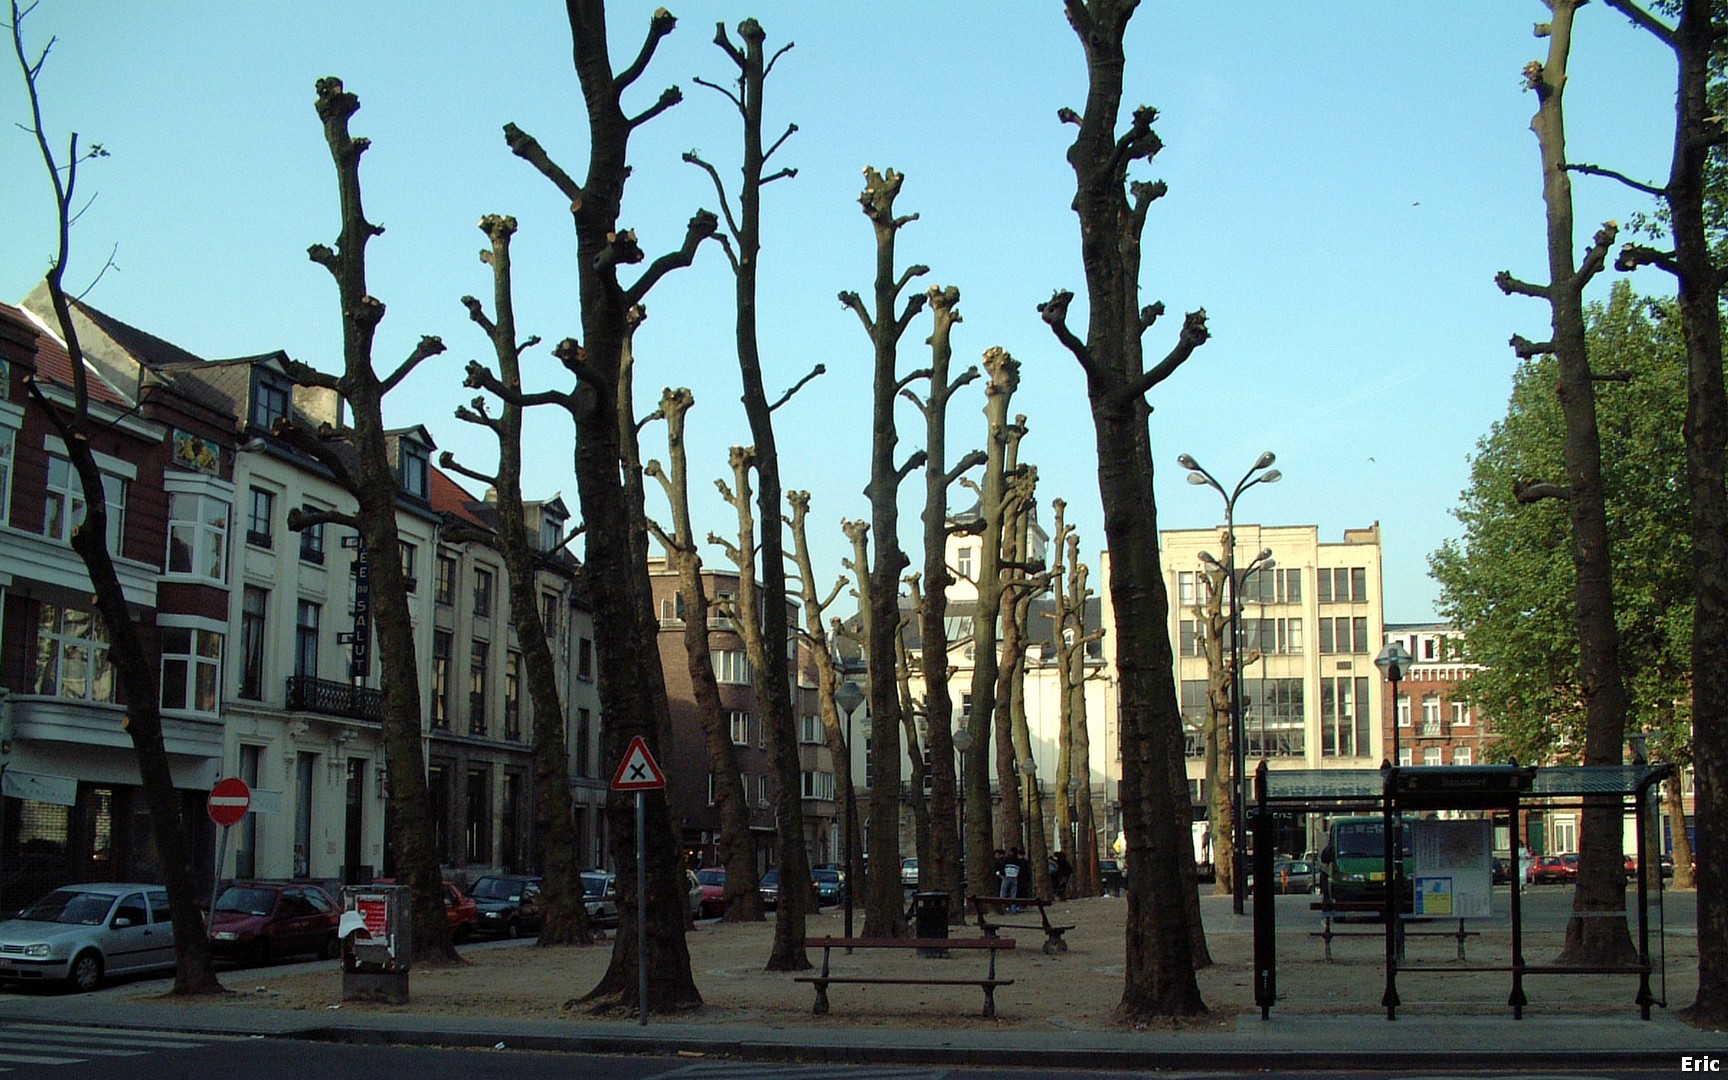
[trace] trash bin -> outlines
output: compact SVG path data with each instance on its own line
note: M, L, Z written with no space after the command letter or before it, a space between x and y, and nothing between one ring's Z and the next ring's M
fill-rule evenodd
M942 891L921 891L913 894L913 922L915 936L922 939L940 938L945 940L949 935L949 893ZM919 956L945 958L949 955L947 949L919 949Z

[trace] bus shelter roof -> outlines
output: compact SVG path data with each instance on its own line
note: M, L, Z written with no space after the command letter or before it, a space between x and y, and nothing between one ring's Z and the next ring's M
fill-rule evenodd
M1538 768L1511 764L1500 765L1383 767L1378 769L1266 770L1266 802L1271 809L1380 809L1390 782L1397 792L1397 802L1408 808L1418 805L1429 808L1504 806L1514 801L1595 795L1631 796L1672 772L1672 765L1639 763L1615 766L1555 766Z

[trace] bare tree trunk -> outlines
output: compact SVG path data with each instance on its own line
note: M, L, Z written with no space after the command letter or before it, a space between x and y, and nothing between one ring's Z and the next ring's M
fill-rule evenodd
M1606 0L1676 52L1678 79L1674 150L1668 183L1657 193L1667 201L1674 242L1671 253L1628 244L1617 260L1619 270L1651 263L1675 274L1688 359L1688 401L1684 428L1687 447L1687 478L1693 547L1692 715L1698 899L1699 986L1695 1002L1680 1015L1707 1029L1728 1025L1728 782L1728 490L1723 469L1728 453L1728 395L1724 388L1720 303L1725 271L1714 259L1707 222L1706 169L1710 158L1723 144L1719 110L1710 93L1721 33L1713 0L1681 0L1678 22L1670 29L1633 0ZM1680 829L1676 841L1676 884L1682 872Z
M1587 350L1582 295L1585 284L1601 270L1617 229L1611 222L1599 230L1580 267L1574 267L1572 196L1566 163L1563 101L1576 0L1548 0L1552 11L1547 62L1533 62L1525 68L1527 86L1538 95L1539 107L1531 125L1540 145L1546 209L1550 285L1532 286L1503 273L1496 280L1505 292L1546 298L1552 310L1552 341L1538 344L1515 338L1513 343L1521 358L1552 352L1560 365L1559 395L1565 420L1565 486L1521 484L1517 498L1526 502L1553 495L1566 498L1572 532L1576 606L1580 645L1580 680L1586 716L1584 765L1618 765L1624 760L1623 739L1627 701L1620 664L1594 391ZM1586 799L1580 835L1580 865L1561 964L1618 964L1635 962L1636 954L1624 919L1600 917L1602 913L1625 911L1621 815L1618 800Z
M646 534L641 503L627 492L620 468L627 464L624 431L635 427L619 393L625 370L630 315L660 278L693 260L696 247L719 227L716 217L703 211L692 218L681 250L660 257L627 289L618 280L618 267L643 260L634 235L617 224L628 169L628 141L634 129L681 99L676 89L668 90L644 114L626 117L620 96L644 72L659 42L676 24L663 8L652 17L643 47L630 69L615 75L610 62L603 0L567 0L575 66L587 108L590 129L588 174L581 186L549 157L537 141L512 124L504 129L509 148L548 178L568 200L577 232L577 259L584 343L565 341L556 352L578 380L577 481L587 533L586 554L599 650L598 687L605 714L603 749L606 760L620 760L636 735L663 751L670 724L646 568ZM636 967L643 952L657 977L650 981L648 1010L664 1013L700 1004L685 939L687 897L677 832L664 792L645 797L647 894L639 895L636 885L635 799L616 791L609 797L607 818L620 892L620 924L609 968L586 999L597 1008L640 1005ZM648 939L639 941L635 915L644 903L648 910Z
M761 921L764 917L752 839L749 830L748 794L745 790L729 724L725 719L718 682L713 666L708 627L710 605L701 576L701 559L694 540L688 497L688 470L685 434L687 413L695 401L689 389L664 390L659 411L667 422L670 472L651 460L643 471L661 482L672 511L673 530L670 536L650 521L648 526L662 545L679 578L679 596L683 606L683 643L695 706L704 735L712 777L713 797L721 820L719 852L726 871L724 919L729 922Z
M85 362L63 282L75 212L72 203L80 164L102 153L99 146L81 154L76 133L71 134L66 161L58 161L44 129L37 78L47 57L46 47L32 63L24 41L22 21L28 11L12 0L11 29L17 58L24 76L32 115L30 128L54 190L58 247L46 274L49 295L70 361L74 406L69 414L49 401L32 379L28 390L61 437L84 496L85 518L72 529L71 545L84 564L109 641L108 655L126 695L127 715L123 725L132 742L152 823L157 855L170 905L176 955L175 995L219 993L225 991L212 969L209 941L198 905L187 826L175 791L162 728L158 678L129 609L107 543L107 501L101 473L91 450L92 423Z
M1043 316L1085 371L1095 427L1117 640L1123 780L1120 788L1127 845L1128 911L1124 994L1118 1012L1125 1020L1206 1013L1194 972L1193 938L1181 864L1192 861L1188 823L1174 818L1173 766L1183 756L1183 736L1167 630L1168 602L1160 564L1146 393L1178 368L1207 337L1204 311L1189 314L1174 349L1148 372L1143 366L1142 336L1163 310L1162 305L1139 308L1140 239L1150 203L1165 193L1164 184L1128 183L1128 166L1155 155L1162 145L1151 127L1157 113L1146 106L1136 110L1127 132L1116 134L1125 62L1123 40L1136 0L1066 0L1066 12L1088 58L1089 92L1083 115L1065 109L1060 116L1079 127L1067 157L1078 179L1074 205L1081 222L1082 258L1087 278L1089 325L1085 342L1067 329L1066 314L1072 295L1061 291L1040 308Z
M559 696L557 669L538 605L538 555L529 543L521 485L522 384L519 357L539 339L519 343L514 316L509 245L518 223L510 216L486 215L479 224L491 243L482 257L492 268L494 280L494 319L488 319L475 297L462 298L473 320L492 340L499 368L495 379L477 362L470 362L467 386L493 389L504 403L501 416L494 420L485 413L482 399L476 399L476 409L457 409L458 417L491 429L499 442L499 463L496 477L481 476L457 466L448 452L441 456L441 465L492 485L497 493L498 536L510 584L511 615L522 651L534 716L533 741L535 760L534 814L543 879L541 945L592 945L593 938L589 928L572 810L562 703Z
M925 878L924 863L931 844L931 816L925 792L928 782L923 741L918 733L920 710L913 694L911 683L913 661L905 640L905 631L909 620L902 620L895 634L897 655L896 684L898 688L907 760L906 802L912 814L915 852L919 855L919 888L923 888Z
M1206 780L1209 823L1213 847L1214 895L1234 895L1236 819L1233 797L1235 752L1231 702L1234 692L1234 669L1227 654L1226 641L1233 624L1222 603L1226 589L1225 566L1233 565L1233 535L1227 528L1219 533L1222 555L1219 562L1203 571L1207 596L1191 610L1199 626L1203 628L1208 680L1208 753Z
M755 19L747 19L737 27L744 48L735 47L719 23L715 40L739 69L738 95L715 86L737 106L744 123L744 154L738 218L727 215L737 252L732 264L736 279L736 340L758 480L757 505L760 522L761 620L746 619L744 635L756 676L757 701L769 739L771 765L776 777L776 813L779 833L781 890L773 945L767 971L803 970L811 966L804 951L805 920L811 909L810 870L805 836L797 725L788 655L791 618L786 599L781 477L772 414L791 394L770 405L764 387L757 330L757 279L759 266L761 189L772 180L795 175L795 169L764 176L767 161L796 128L792 125L771 148L763 145L763 103L767 72L790 43L768 60L764 53L765 32ZM740 589L740 602L755 605L754 589ZM746 562L754 563L753 547L741 550ZM711 174L724 202L724 191L712 167ZM744 498L742 478L738 498Z
M859 599L859 613L865 650L875 634L876 608L871 599L875 580L870 568L868 545L869 523L857 520L843 520L842 528L853 547L853 558L842 562L852 573ZM899 805L898 772L896 767L890 810L896 835L896 850L890 862L875 862L880 869L876 876L866 873L873 846L856 855L856 865L848 869L849 877L856 872L860 887L857 895L863 895L866 909L866 936L870 935L869 906L877 891L872 878L892 876L895 897L899 896L898 850L898 829ZM904 914L896 898L891 912L884 915L889 936L898 936L904 929ZM872 787L870 794L871 816L881 811L881 793ZM875 722L871 722L871 753L875 755ZM854 853L861 852L856 842L862 838L860 829L854 833ZM878 769L872 768L869 780L873 786ZM851 808L855 822L857 817L855 801ZM837 619L834 627L839 633L840 625Z
M968 724L973 743L967 759L966 797L978 811L969 816L966 843L967 870L971 892L987 895L993 891L991 877L994 869L989 770L994 762L1000 790L998 835L1001 844L1017 843L1022 831L1017 762L1006 712L997 708L999 664L997 624L1003 598L1002 551L1007 509L1007 457L1011 436L1008 410L1019 381L1019 363L1005 350L994 346L984 352L986 437L984 473L979 489L980 554L977 566L977 599L973 622L974 664L972 686L972 709ZM995 761L989 753L994 736Z
M899 726L900 712L895 677L895 629L899 623L898 588L901 573L910 563L898 544L898 484L923 462L922 452L897 466L894 459L898 439L894 415L895 401L905 384L896 371L898 341L927 300L923 293L913 293L898 316L895 311L899 296L911 278L927 270L919 265L897 273L894 255L896 234L912 217L895 217L894 204L904 177L890 168L885 174L866 167L866 185L859 202L875 230L877 259L873 306L868 310L857 293L841 293L841 301L858 315L874 345L871 474L867 491L872 507L871 529L878 549L870 572L867 656L872 737L870 863L878 869L867 882L866 936L900 936L905 930L898 875L887 868L898 865Z

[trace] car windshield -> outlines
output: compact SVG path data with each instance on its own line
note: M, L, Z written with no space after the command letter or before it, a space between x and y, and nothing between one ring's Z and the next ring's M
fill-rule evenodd
M777 870L772 870L763 875L759 882L763 886L777 886L779 881L779 875Z
M517 903L521 899L523 882L506 879L486 877L476 882L469 894L475 900L505 900Z
M837 871L829 870L813 870L813 877L815 881L827 883L839 883L840 879L840 875Z
M17 915L21 920L78 925L98 925L103 922L115 899L110 895L62 889L49 894Z
M605 877L601 875L583 875L583 884L585 897L598 897L603 894L605 885Z
M266 916L273 908L277 895L275 890L254 887L230 886L221 893L213 907L214 912L239 913L256 916Z
M702 870L697 872L697 879L700 884L714 886L723 886L725 882L725 870Z

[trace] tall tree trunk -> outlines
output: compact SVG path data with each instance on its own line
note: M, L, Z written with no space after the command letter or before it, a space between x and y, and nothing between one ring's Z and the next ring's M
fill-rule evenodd
M512 217L488 214L479 222L491 245L481 258L492 267L494 282L494 318L488 319L476 298L463 297L472 319L491 338L498 363L498 378L494 381L476 361L470 364L467 384L476 388L495 386L504 405L496 421L481 411L458 409L457 416L493 430L499 442L499 463L496 477L482 477L462 469L466 475L492 483L497 494L498 536L510 584L511 615L523 656L535 722L532 736L535 762L534 814L543 882L540 945L591 945L570 789L563 709L558 690L558 671L539 608L538 572L540 556L529 542L521 482L522 383L519 358L522 351L539 341L519 342L514 318L510 244L518 222ZM446 468L458 468L446 452L440 462Z
M1205 1013L1194 971L1193 937L1181 864L1192 861L1188 822L1174 818L1173 764L1183 757L1183 735L1167 629L1168 603L1159 557L1147 392L1177 369L1207 337L1204 311L1188 314L1176 347L1148 372L1143 366L1142 336L1163 310L1162 304L1139 308L1140 239L1150 203L1165 193L1164 184L1128 183L1129 165L1153 156L1163 145L1152 130L1156 110L1139 107L1127 132L1117 135L1125 60L1122 41L1137 0L1065 0L1066 12L1087 56L1090 89L1083 115L1065 109L1060 115L1080 129L1067 154L1078 180L1074 206L1081 223L1082 259L1087 278L1089 326L1083 342L1065 324L1071 294L1059 292L1040 309L1053 331L1083 366L1094 422L1117 639L1123 779L1120 787L1127 846L1128 910L1124 991L1118 1012L1126 1020Z
M587 562L599 648L598 688L605 715L602 744L605 760L621 761L631 740L639 735L663 754L670 723L647 577L645 514L620 475L627 464L624 430L635 431L623 386L631 313L661 277L693 259L696 247L719 227L716 217L704 211L691 220L682 248L655 261L628 289L618 282L618 267L643 260L633 232L619 228L630 135L637 127L681 99L676 89L668 90L643 114L626 118L620 96L644 72L660 40L674 28L676 20L663 9L653 15L643 47L630 69L615 75L610 62L603 0L567 0L574 62L586 105L590 132L588 173L581 186L550 159L537 141L511 124L504 131L511 151L537 168L568 200L577 233L577 263L584 342L564 342L557 354L578 379L576 473L586 532ZM700 1004L685 940L687 894L678 836L664 791L644 797L646 896L638 893L634 797L617 791L609 796L607 819L620 893L620 924L609 968L586 998L596 1009L641 1005L637 980L638 958L644 954L650 971L648 1010L662 1013ZM647 905L648 937L639 941L636 912Z
M1728 452L1728 395L1724 388L1720 306L1725 270L1714 260L1707 223L1706 165L1723 144L1719 110L1709 91L1720 42L1714 0L1681 0L1678 21L1671 30L1631 0L1606 0L1675 51L1677 63L1676 127L1670 177L1660 193L1667 202L1674 241L1671 253L1628 244L1615 263L1620 270L1654 264L1675 274L1688 360L1688 400L1684 426L1693 555L1692 716L1697 869L1699 978L1697 998L1681 1015L1696 1025L1716 1029L1728 1024L1728 493L1724 470ZM1675 854L1677 882L1681 863L1678 841Z
M859 200L876 236L876 271L872 306L867 309L857 293L841 293L841 301L858 315L873 342L872 443L870 479L867 493L872 507L871 525L877 551L870 570L867 662L871 724L871 827L868 838L870 862L877 870L867 881L865 936L900 936L905 930L899 874L888 872L899 860L900 709L895 678L899 574L910 564L898 542L898 484L923 461L921 452L900 465L894 463L898 438L894 415L895 402L904 384L896 370L898 341L928 299L921 292L910 295L902 313L895 314L899 295L911 278L927 271L919 265L900 273L895 270L895 239L900 228L914 218L895 216L894 207L904 176L891 169L882 174L867 166L865 188Z
M696 709L705 740L712 779L712 794L720 819L719 853L725 870L725 922L763 921L754 845L749 828L749 806L729 722L724 711L710 648L708 622L710 605L702 579L700 555L695 543L688 496L688 468L686 444L686 414L695 403L691 391L681 388L664 390L659 411L667 423L669 473L653 460L645 468L645 474L660 480L672 511L673 531L669 535L649 521L649 528L660 542L679 577L678 594L683 605L682 641Z
M132 742L151 819L158 860L169 900L176 955L174 994L220 993L224 989L213 972L208 938L198 906L188 830L174 786L162 729L158 678L128 607L107 542L106 493L90 444L94 424L90 414L86 364L63 283L75 213L73 199L80 164L101 152L99 147L80 155L76 132L70 136L67 160L57 160L44 127L37 78L47 57L46 47L32 63L24 39L22 21L28 11L12 0L11 27L16 54L25 79L34 137L54 191L58 247L45 276L49 295L70 361L74 407L69 415L50 402L33 380L29 391L60 435L84 496L85 516L72 530L71 545L84 564L109 642L108 655L126 695L127 715L123 724Z
M1584 765L1618 765L1624 760L1623 741L1627 700L1620 663L1594 390L1587 349L1582 295L1585 285L1602 267L1617 230L1611 222L1601 228L1580 266L1575 267L1573 206L1566 160L1563 103L1573 22L1578 0L1547 0L1552 11L1547 62L1532 62L1525 70L1527 86L1538 94L1539 108L1531 124L1540 146L1546 208L1549 285L1530 286L1502 273L1497 281L1505 291L1546 298L1552 310L1552 341L1537 345L1514 338L1514 346L1524 358L1551 351L1560 365L1559 395L1565 420L1565 496L1572 532L1576 606L1580 645L1580 681L1586 716ZM1625 911L1621 815L1618 799L1587 798L1580 833L1580 867L1560 962L1570 964L1619 964L1637 961L1625 919L1602 917L1603 913ZM1530 501L1556 493L1550 485L1522 485L1519 501Z
M1229 529L1219 531L1223 554L1221 561L1203 571L1207 596L1191 610L1205 637L1202 645L1207 663L1208 691L1206 789L1215 878L1214 895L1235 895L1235 810L1232 796L1235 757L1234 728L1230 717L1235 674L1225 646L1232 622L1222 607L1226 589L1224 565L1233 565L1233 536Z
M738 68L738 95L723 91L737 106L744 122L744 156L737 219L728 214L736 255L732 261L736 286L736 341L757 474L757 516L760 522L761 618L745 622L745 640L755 672L757 702L768 737L772 770L776 777L776 814L779 839L781 888L773 945L767 971L803 970L810 966L804 947L806 919L812 905L808 851L805 836L797 725L788 652L791 618L786 598L781 476L771 412L788 399L770 405L764 386L757 329L757 299L760 246L761 190L767 182L796 174L794 169L764 176L767 161L796 128L793 124L771 148L763 144L763 104L767 73L773 62L764 53L765 32L755 19L747 19L737 26L743 49L732 44L722 23L717 25L716 41ZM740 603L755 606L754 588L740 590ZM742 549L746 561L753 563L755 546ZM724 201L724 192L712 167L708 169Z

